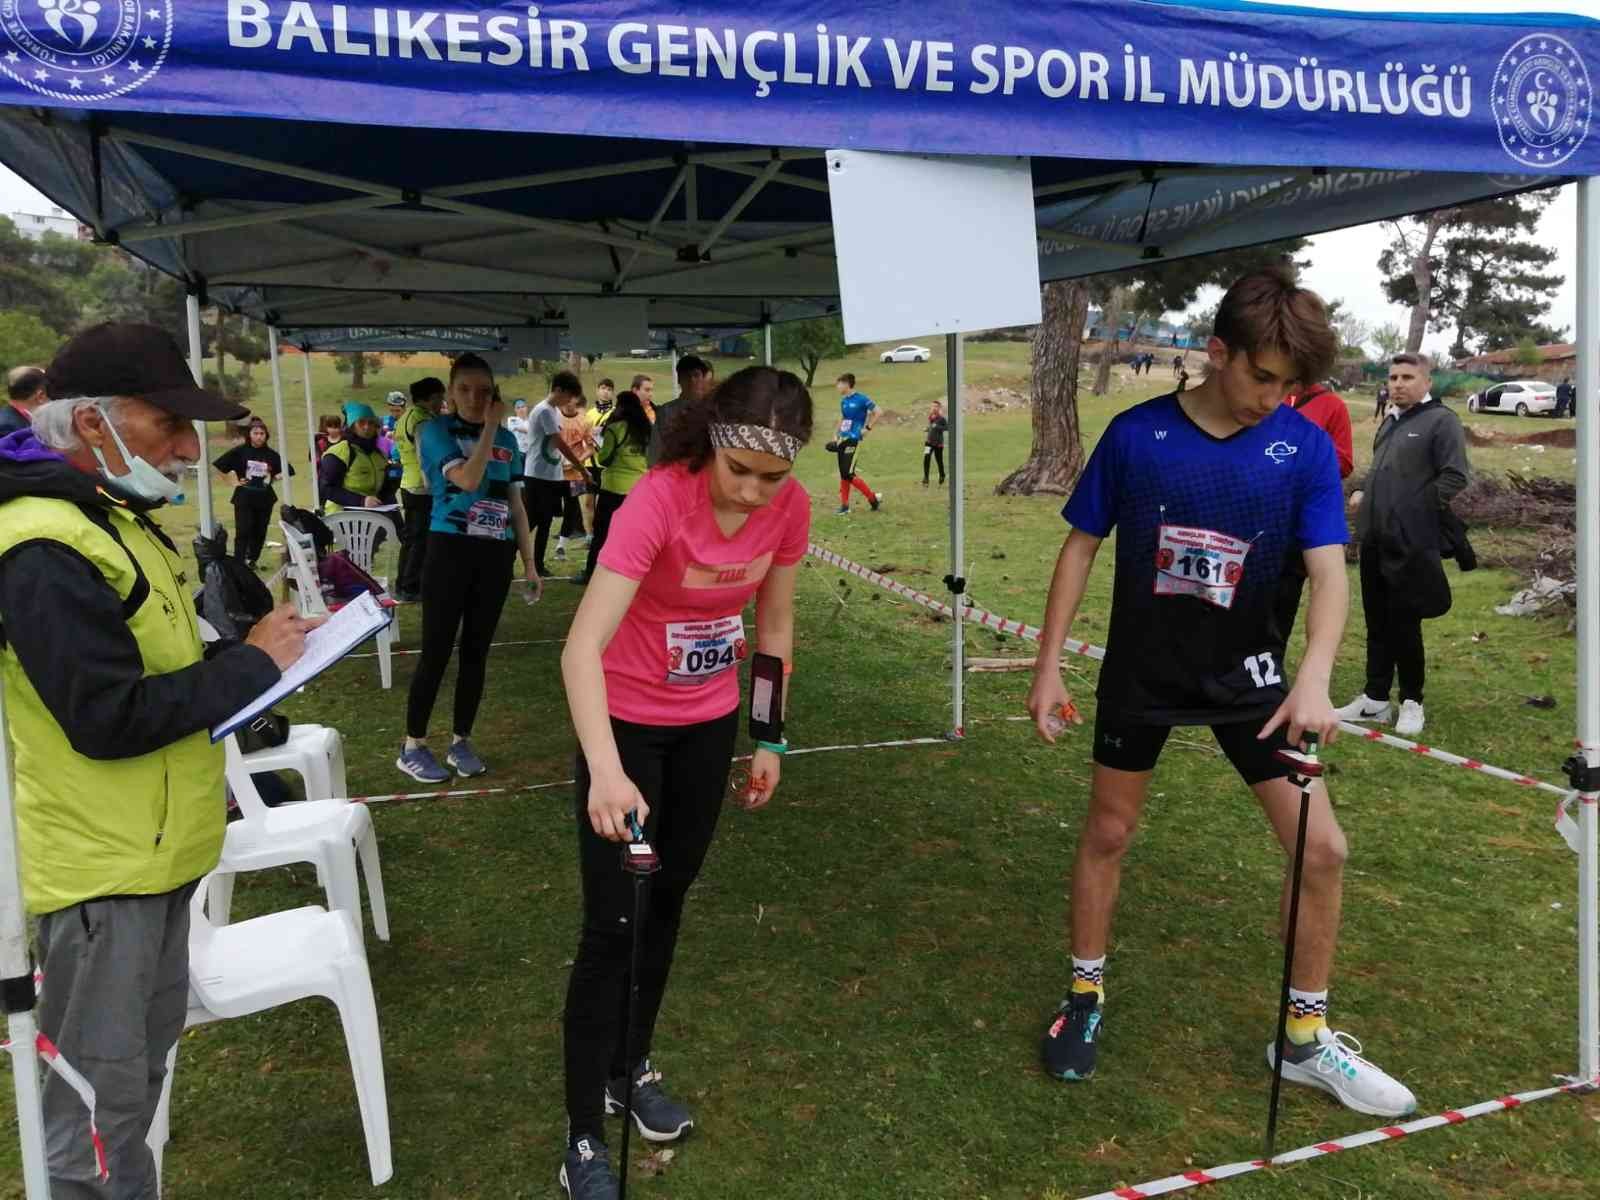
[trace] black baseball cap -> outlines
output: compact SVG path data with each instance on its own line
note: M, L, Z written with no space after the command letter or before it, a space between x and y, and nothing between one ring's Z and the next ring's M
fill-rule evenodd
M206 421L235 420L248 416L249 410L197 385L183 355L172 336L164 330L149 324L107 322L90 327L74 336L61 349L46 370L46 392L51 399L93 396L135 396L175 415Z

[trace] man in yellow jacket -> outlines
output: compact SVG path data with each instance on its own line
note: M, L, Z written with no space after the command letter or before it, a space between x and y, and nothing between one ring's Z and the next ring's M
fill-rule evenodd
M24 901L38 922L40 1029L93 1085L110 1178L100 1182L86 1112L75 1094L52 1074L45 1082L43 1111L54 1200L155 1197L154 1161L144 1141L161 1088L166 1056L183 1026L187 1000L189 901L198 879L217 864L224 831L223 753L206 732L272 685L302 651L305 626L286 605L258 623L245 642L205 659L184 563L151 514L179 499L189 467L205 461L192 421L242 418L246 411L196 387L173 338L152 326L105 323L68 341L47 371L48 402L35 408L31 425L0 440L0 687L4 688Z

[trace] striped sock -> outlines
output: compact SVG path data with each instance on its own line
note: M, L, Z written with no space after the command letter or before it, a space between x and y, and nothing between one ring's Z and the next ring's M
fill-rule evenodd
M1105 956L1093 959L1085 959L1073 956L1072 993L1095 992L1103 1003L1104 997L1104 987L1103 983Z
M1287 1035L1290 1041L1304 1045L1316 1040L1317 1031L1327 1026L1326 1016L1328 1003L1328 993L1326 989L1319 992L1308 992L1291 987L1287 1029Z

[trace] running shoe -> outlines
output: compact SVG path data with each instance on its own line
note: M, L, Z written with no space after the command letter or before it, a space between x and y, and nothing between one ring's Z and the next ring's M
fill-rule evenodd
M442 783L449 780L450 774L438 762L431 750L425 744L412 749L406 749L403 742L402 751L395 764L401 772L420 782L430 784Z
M488 768L476 753L468 739L462 738L453 742L446 756L446 763L462 777L471 777L481 775L487 772Z
M566 561L566 549L564 543L558 543L554 551L554 558L558 561Z
M686 1135L693 1127L694 1121L686 1107L666 1096L660 1085L662 1077L646 1059L639 1067L632 1094L632 1111L635 1123L642 1137L651 1142L669 1142ZM617 1078L607 1084L605 1098L606 1111L609 1116L623 1113L626 1078Z
M881 506L883 498L882 493L875 493L870 501L870 509L875 512L879 510Z
M1092 1078L1095 1071L1098 1041L1103 1031L1103 1003L1098 992L1071 992L1062 1002L1041 1042L1041 1058L1046 1073L1055 1078L1066 1081L1083 1081Z
M1346 705L1334 711L1341 721L1387 723L1392 719L1393 707L1387 699L1375 700L1363 693Z
M847 516L850 512L849 506L840 506L835 512L835 516Z
M619 1194L619 1183L610 1165L606 1146L597 1139L587 1136L578 1138L575 1145L567 1150L559 1175L559 1181L570 1200L616 1200Z
M1415 737L1423 732L1425 722L1423 705L1418 701L1404 700L1400 706L1395 728L1396 735L1403 737Z
M1348 1108L1367 1115L1394 1118L1408 1116L1416 1111L1416 1098L1407 1087L1361 1056L1361 1043L1349 1034L1332 1031L1325 1026L1318 1029L1316 1040L1302 1045L1289 1042L1283 1065L1283 1080L1327 1091ZM1269 1069L1275 1066L1274 1046L1269 1044L1266 1055Z
M590 576L586 571L581 571L567 578L569 583L580 586L585 585L589 582Z

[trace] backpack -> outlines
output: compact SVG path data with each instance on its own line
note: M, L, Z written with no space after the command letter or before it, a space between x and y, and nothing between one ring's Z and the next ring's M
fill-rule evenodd
M209 538L201 535L194 539L194 550L203 583L195 598L197 614L213 627L224 642L243 640L257 621L272 611L274 602L270 591L252 569L227 553L228 535L226 529L218 528Z
M380 597L384 590L376 579L356 564L342 548L320 557L317 565L319 582L325 600L341 603L348 601L366 592Z
M320 559L329 553L335 542L334 535L320 516L306 509L285 505L280 508L280 519L303 534L312 538L315 556Z

